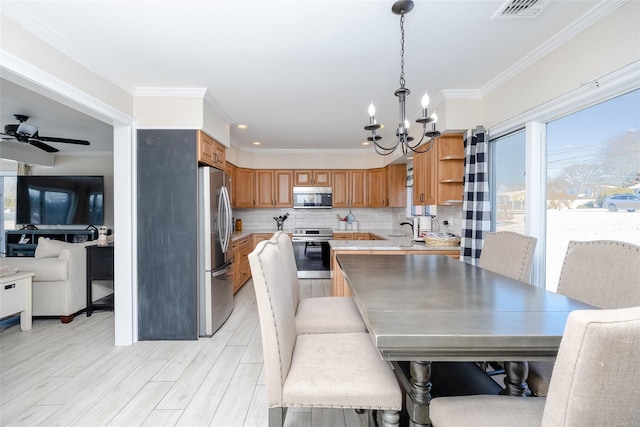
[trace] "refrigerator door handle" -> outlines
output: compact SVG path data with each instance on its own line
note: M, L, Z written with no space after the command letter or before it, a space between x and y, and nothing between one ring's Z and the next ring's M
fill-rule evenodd
M218 203L218 233L221 239L221 249L224 254L227 250L228 246L227 235L227 225L228 221L226 217L226 209L224 205L225 201L224 194L225 187L221 187L219 194Z
M233 263L231 262L226 264L226 267L218 269L214 271L211 271L211 277L218 277L226 274L231 270L232 266Z
M224 199L223 208L225 210L226 218L226 229L224 234L225 238L225 244L223 250L226 253L229 248L232 232L232 214L230 200L227 188L223 186L221 189L221 197Z

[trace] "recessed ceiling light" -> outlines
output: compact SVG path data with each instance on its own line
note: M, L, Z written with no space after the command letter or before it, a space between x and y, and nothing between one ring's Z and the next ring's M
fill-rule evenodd
M256 146L262 145L261 144L261 142L257 141L252 142L252 144Z
M248 126L243 124L240 124L236 125L237 129L241 129L244 130L248 128Z
M365 141L361 143L363 144L361 145L365 146L369 146L371 144L367 141Z

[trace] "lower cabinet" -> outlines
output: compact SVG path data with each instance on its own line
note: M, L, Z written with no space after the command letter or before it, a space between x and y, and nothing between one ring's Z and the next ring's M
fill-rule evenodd
M236 239L232 241L232 251L234 263L233 272L233 293L235 294L251 277L251 273L248 256L255 248L260 241L270 239L273 235L273 233L255 233Z
M234 262L233 287L233 293L235 294L251 276L250 267L248 259L248 255L252 250L252 241L251 236L248 236L232 241L232 250Z
M332 274L332 281L331 296L352 296L351 292L344 278L344 275L336 259L338 255L343 254L361 255L361 254L374 256L379 255L422 255L426 256L433 255L445 255L455 259L459 259L459 250L399 250L391 249L387 250L331 250L331 262L330 266Z

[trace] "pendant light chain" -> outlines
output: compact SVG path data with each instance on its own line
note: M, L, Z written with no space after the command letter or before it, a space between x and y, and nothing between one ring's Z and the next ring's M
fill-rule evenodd
M404 33L404 24L405 16L406 15L402 14L400 19L401 39L401 71L399 83L400 83L401 88L405 88L404 66L404 40L405 42Z

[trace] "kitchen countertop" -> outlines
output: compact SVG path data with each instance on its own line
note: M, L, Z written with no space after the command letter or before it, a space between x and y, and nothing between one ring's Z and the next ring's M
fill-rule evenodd
M332 250L407 250L430 251L460 251L460 245L452 246L437 246L417 243L413 243L411 237L392 237L385 240L331 240L329 244Z
M330 249L343 250L413 250L436 251L460 251L460 245L450 246L436 246L424 244L413 243L411 234L405 232L393 230L367 229L361 229L357 231L351 230L333 230L334 233L370 233L385 240L333 240L329 241ZM233 232L232 240L240 239L251 235L255 233L268 233L272 234L276 231L267 229L259 229L245 230ZM292 233L292 228L283 230L288 233Z

